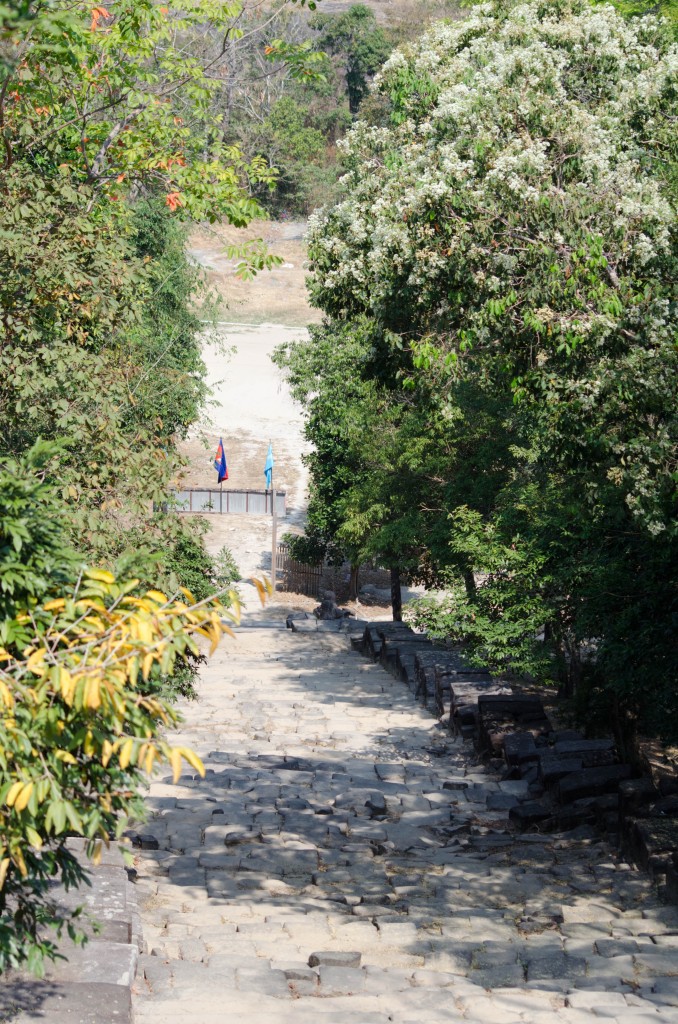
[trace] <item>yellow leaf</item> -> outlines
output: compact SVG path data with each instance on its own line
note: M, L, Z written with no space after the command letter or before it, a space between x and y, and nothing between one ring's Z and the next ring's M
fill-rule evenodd
M111 584L115 582L115 578L113 574L107 570L95 569L87 569L85 573L86 578L97 581Z
M90 678L85 682L84 699L85 706L95 709L101 706L100 686L100 681L96 678Z
M103 844L100 840L95 843L93 852L91 857L92 863L97 867L101 862L103 851Z
M40 648L32 653L27 662L27 669L36 675L43 675L45 670L43 664L46 653L47 653L45 649Z
M45 611L53 611L60 610L64 608L66 603L64 598L58 598L49 601L43 605Z
M72 704L75 688L75 681L67 668L61 666L59 678L61 694L66 702L69 706Z
M165 604L169 601L165 594L157 590L149 590L145 595L158 603Z
M136 687L139 668L138 658L129 658L126 665L126 669L129 681L131 687Z
M30 845L39 850L43 844L43 840L37 831L32 826L26 826L26 837Z
M114 751L114 745L108 740L104 740L102 747L101 763L104 768L107 766Z
M5 800L6 806L12 807L17 797L21 791L24 785L24 781L17 781L10 787Z
M56 759L68 764L77 764L77 760L70 752L63 750L57 750L55 754Z
M2 681L0 681L0 697L5 707L10 708L14 707L14 698L8 686Z
M264 604L267 596L271 596L273 592L271 581L267 578L261 579L253 577L249 580L256 587L262 605Z
M104 632L106 627L102 619L98 616L88 616L84 618L84 622L93 627L97 631Z
M145 681L149 676L154 660L153 654L149 654L145 655L142 662L142 675Z
M188 600L191 605L195 605L196 601L192 593L187 588L181 587L180 588L181 591Z
M24 811L29 801L35 785L31 782L27 782L23 787L19 795L14 799L14 809L18 812Z
M134 616L129 620L129 627L132 637L140 640L145 643L151 643L153 638L151 629L147 620Z
M177 749L188 763L192 767L199 773L201 777L205 778L205 771L204 764L195 752L188 748L181 747Z
M122 769L126 769L130 762L134 746L134 742L132 739L128 739L121 746L119 754L119 764Z
M147 774L150 774L152 770L155 758L157 755L157 751L153 745L149 744L149 748L146 757L145 761L144 768Z
M19 849L16 849L12 855L11 859L15 863L19 870L21 874L24 879L27 875L27 870L23 855Z
M0 861L0 890L4 887L8 869L11 863L10 858L6 857Z
M182 764L181 751L178 749L172 749L169 753L169 758L173 773L173 781L176 785L181 775L182 769Z

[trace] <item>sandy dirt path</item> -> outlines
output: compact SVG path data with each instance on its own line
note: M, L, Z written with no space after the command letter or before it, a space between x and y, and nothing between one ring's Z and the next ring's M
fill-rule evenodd
M264 468L268 446L272 442L275 461L274 480L276 488L286 491L288 515L279 521L279 537L292 528L301 529L305 516L307 473L301 457L308 447L303 437L302 410L292 399L282 376L270 359L273 350L281 343L303 337L303 330L276 324L250 325L222 324L220 330L227 346L235 346L235 352L226 358L217 346L207 344L204 351L213 397L200 430L183 445L183 453L190 461L183 475L183 486L217 486L213 462L218 439L223 438L230 478L223 485L225 489L261 489L265 487ZM270 574L271 516L213 515L203 517L210 527L205 543L213 555L224 545L231 549L242 576ZM254 588L243 583L242 588L246 609L252 610L259 605Z
M274 481L277 489L286 491L288 515L278 523L278 538L288 531L300 532L305 518L307 473L301 457L308 448L303 436L303 411L291 397L282 375L270 358L277 346L306 337L305 323L314 318L305 290L303 223L261 223L244 233L232 228L194 231L188 251L206 272L209 285L226 303L224 319L206 331L203 353L212 395L202 420L179 449L188 462L179 479L182 487L217 487L213 462L218 440L223 437L229 473L224 489L264 489L264 467L269 441L273 446L275 460ZM211 514L202 517L210 528L205 542L211 555L228 546L243 577L270 575L271 559L271 520L268 516ZM253 237L263 237L272 250L283 257L286 264L272 272L263 272L252 281L242 282L235 277L236 261L227 258L225 246ZM245 582L240 586L246 614L261 609L255 589ZM289 599L282 597L268 605L266 615L281 615L289 606Z

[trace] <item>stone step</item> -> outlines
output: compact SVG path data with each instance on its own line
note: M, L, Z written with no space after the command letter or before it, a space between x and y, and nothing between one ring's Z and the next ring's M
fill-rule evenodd
M650 996L674 948L657 944L672 937L673 922L641 916L659 907L648 879L629 869L589 826L549 835L530 832L556 813L551 794L536 805L527 771L537 774L537 761L481 764L473 746L443 729L399 680L350 652L347 637L262 632L243 636L205 680L200 702L183 706L191 736L205 726L205 747L216 773L203 782L152 784L147 805L179 795L173 806L158 803L158 823L170 816L167 830L144 827L164 847L170 835L200 836L187 861L178 851L168 856L187 876L156 876L159 851L139 849L139 880L150 942L163 956L142 958L144 991L136 999L137 1024L227 1023L232 1020L281 1024L445 1024L462 1020L469 1024L582 1024L588 1009L566 1002L594 990L611 994L608 1003L590 1003L632 1018L639 1009L664 1023ZM610 814L614 794L602 794L568 805L568 814ZM542 734L524 729L538 752L581 739L549 729ZM368 626L373 651L384 640L396 647L396 632ZM411 637L396 649L416 667ZM647 979L647 999L628 979ZM479 677L459 674L459 686L474 685ZM295 723L295 732L281 733L279 719ZM663 1010L670 1006L668 990L660 995Z

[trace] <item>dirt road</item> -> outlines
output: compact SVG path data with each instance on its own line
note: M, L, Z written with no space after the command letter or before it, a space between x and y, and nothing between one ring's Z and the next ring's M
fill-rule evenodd
M302 528L305 512L307 473L301 457L308 448L303 437L302 410L292 399L280 372L270 359L277 345L306 336L302 324L312 318L303 283L303 224L255 225L248 237L264 236L273 250L295 262L288 268L290 277L281 292L280 282L287 270L264 272L248 283L234 277L235 262L226 257L224 248L229 242L242 241L246 233L231 228L213 232L196 232L191 241L191 254L207 271L210 285L224 297L234 318L218 322L214 341L212 329L206 332L204 354L212 397L201 422L180 448L188 463L180 477L183 487L216 487L216 478L213 462L218 440L223 438L229 473L224 489L261 489L265 487L264 468L268 446L271 441L275 458L274 481L277 489L286 490L288 514L279 524L279 535ZM203 516L210 529L205 542L212 555L225 545L231 550L243 577L270 573L271 517L248 515L211 515ZM253 586L242 585L245 609L251 611L260 606ZM281 294L287 296L284 309L279 302Z

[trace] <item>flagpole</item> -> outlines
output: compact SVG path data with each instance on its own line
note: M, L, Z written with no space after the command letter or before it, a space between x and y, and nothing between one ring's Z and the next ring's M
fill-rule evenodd
M275 594L277 579L277 521L276 498L276 491L273 479L273 469L271 469L271 483L272 505L272 547L271 545L272 559L271 582L273 591Z

